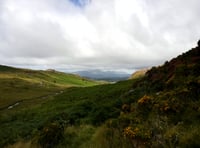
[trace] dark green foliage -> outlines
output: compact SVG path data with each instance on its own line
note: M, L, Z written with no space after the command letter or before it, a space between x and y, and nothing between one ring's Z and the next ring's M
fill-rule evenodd
M200 98L200 83L199 83L195 81L191 81L190 83L189 81L188 87L189 93L192 99L195 100L199 100Z
M0 72L8 72L6 71L13 72L19 71L21 70L16 68L3 65L0 65Z
M64 128L61 124L54 122L52 123L50 123L42 129L39 135L38 139L38 143L44 148L54 148L64 137L63 138L64 134Z
M93 108L93 109L90 114L91 118L91 123L94 125L99 125L106 121L107 119L111 118L115 118L119 116L120 112L120 111L110 106L100 106Z

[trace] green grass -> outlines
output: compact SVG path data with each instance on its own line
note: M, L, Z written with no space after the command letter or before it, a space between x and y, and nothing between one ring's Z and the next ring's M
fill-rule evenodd
M42 133L46 131L45 129L54 130L48 125L52 124L63 127L65 131L60 131L64 136L55 147L61 148L66 146L71 147L81 147L79 148L90 147L94 148L125 147L123 148L142 146L146 147L150 146L157 147L169 147L189 145L199 146L198 132L194 132L199 129L200 120L199 119L200 114L199 109L199 100L192 100L192 96L184 95L180 95L185 90L179 89L172 91L166 90L158 94L154 92L154 89L146 88L147 83L143 83L139 78L134 80L123 81L115 84L100 85L91 87L68 88L63 93L53 97L44 102L28 108L25 107L14 112L10 111L5 112L0 117L1 126L0 129L3 132L0 135L1 140L0 145L2 146L20 141L23 139L28 142L32 141L34 145L38 146L37 139L40 139ZM130 133L135 132L136 136L132 139L128 133L127 136L124 132L127 127L130 127ZM148 95L150 100L140 104L137 102L142 98L144 94ZM125 104L131 108L126 110L121 107ZM49 135L46 140L48 141Z
M97 85L102 83L100 82L99 82L83 78L77 75L69 74L64 73L55 71L37 71L24 69L20 69L4 66L0 66L0 110L1 110L19 101L21 102L25 100L33 100L39 98L46 97L50 95L53 95L69 87L81 87L92 86Z
M67 125L74 125L78 126L82 124L95 125L93 126L99 125L109 118L113 117L117 117L120 113L119 107L123 101L123 97L118 97L123 93L128 91L131 86L131 81L128 81L115 84L97 86L93 87L77 88L69 88L65 90L65 92L37 105L29 106L28 108L24 107L23 109L17 109L14 111L5 111L1 114L0 119L1 125L0 130L2 131L0 135L0 139L2 139L0 145L2 146L9 143L13 143L17 141L22 138L28 139L35 136L34 135L41 130L39 130L50 122L54 122L65 121ZM107 116L101 116L102 114Z
M60 72L54 71L40 71L23 69L7 68L0 66L0 78L15 78L24 80L29 82L38 83L42 85L51 85L63 87L72 86L91 86L99 84L99 82L83 78L77 75L72 74L68 74Z
M29 82L26 81L21 79L15 78L0 78L0 101L0 108L7 107L7 106L16 102L29 99L33 99L38 97L45 96L51 94L52 94L61 90L61 88L55 87L44 87L37 83Z

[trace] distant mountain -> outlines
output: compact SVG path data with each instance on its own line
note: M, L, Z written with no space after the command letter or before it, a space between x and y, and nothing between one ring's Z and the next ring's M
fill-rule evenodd
M84 77L97 80L115 81L124 80L128 79L130 76L131 75L123 72L108 71L104 71L97 69L93 70L89 70L81 71L74 72L77 74L83 77Z

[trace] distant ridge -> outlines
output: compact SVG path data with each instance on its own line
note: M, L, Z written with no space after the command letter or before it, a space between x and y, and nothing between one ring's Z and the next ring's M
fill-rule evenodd
M97 80L115 81L124 80L128 79L130 75L126 73L122 72L109 71L105 71L97 69L93 69L95 70L90 70L80 71L74 72L77 74L83 77L92 79Z
M146 68L144 69L138 70L132 74L129 78L130 79L136 79L144 76L149 69L150 68Z
M11 71L18 71L23 69L12 67L13 66L0 65L0 72Z

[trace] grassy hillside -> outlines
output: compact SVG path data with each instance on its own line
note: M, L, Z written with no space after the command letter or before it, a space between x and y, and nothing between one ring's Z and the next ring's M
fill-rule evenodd
M48 95L57 93L64 89L68 87L76 86L77 87L82 87L96 85L100 83L95 81L94 81L83 78L76 75L68 74L60 72L54 71L39 71L24 69L19 69L11 67L5 66L0 66L0 109L2 109L6 107L8 107L8 105L16 103L16 102L25 100L30 99L35 99L35 98L48 96Z
M67 133L66 137L66 141L62 142L70 147L77 147L83 144L92 137L97 127L104 123L108 119L113 117L117 117L120 113L120 108L122 103L128 100L123 100L123 96L130 89L132 85L132 81L126 81L113 84L105 85L101 85L93 87L73 88L69 88L59 95L55 96L44 103L36 106L29 106L29 108L25 108L22 110L16 108L12 111L4 111L0 118L2 135L0 134L1 143L0 144L1 146L9 143L13 143L21 139L22 136L25 139L38 139L42 133L43 129L47 127L55 124L55 131L52 132L55 134L59 132L64 126L64 129L68 128L72 130L71 133ZM82 140L76 142L77 138L83 138L83 142ZM79 131L82 132L83 135L77 135ZM55 135L49 136L47 137L51 138L56 136ZM67 139L69 138L74 136L74 139Z
M25 69L19 69L6 66L0 66L0 78L15 78L27 81L27 82L40 83L42 86L43 82L45 85L64 86L62 87L73 86L91 86L97 84L99 83L91 80L85 79L77 75L72 74L68 74L60 72L54 70L40 71Z
M200 147L200 74L199 70L200 48L199 46L166 63L162 66L152 68L143 77L136 79L119 82L114 84L100 85L91 87L73 88L68 88L62 93L54 96L46 102L33 106L25 107L22 109L16 108L12 111L4 111L0 118L0 147L10 144L10 147L37 147L60 148L64 147L77 148L109 148L166 147Z

